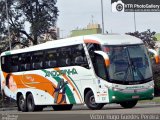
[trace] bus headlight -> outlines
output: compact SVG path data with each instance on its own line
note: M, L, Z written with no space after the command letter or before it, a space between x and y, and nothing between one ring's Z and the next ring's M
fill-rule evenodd
M150 85L149 88L152 89L154 88L154 85Z
M113 87L112 88L113 91L118 91L118 89Z

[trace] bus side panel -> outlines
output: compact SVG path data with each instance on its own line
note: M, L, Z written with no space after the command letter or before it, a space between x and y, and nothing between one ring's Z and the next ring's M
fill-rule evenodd
M4 72L1 72L1 90L2 98L3 102L2 100L4 106L13 106L11 105L15 106L16 104L16 98L17 90L17 86L14 80L13 81L14 75L11 75ZM21 80L18 78L17 78L16 77L17 81Z
M28 92L34 93L33 94L36 104L43 104L39 102L39 98L40 99L42 95L44 99L49 95L50 95L50 100L46 99L48 100L48 104L78 104L83 102L80 93L81 86L80 82L77 78L76 73L77 75L76 67L68 67L64 68L57 68L53 69L39 70L32 72L25 72L24 76L23 77L23 84L28 88ZM39 94L39 95L36 94L40 93ZM45 105L47 103L46 101ZM51 99L52 97L52 101ZM67 73L64 73L65 72Z
M80 104L84 103L84 95L83 95L85 87L92 86L92 90L93 88L95 94L97 91L96 84L94 82L93 84L92 74L91 70L83 67L77 66L73 66L75 67L67 67L51 69L41 70L28 71L23 73L24 72L15 73L11 74L12 78L11 76L14 86L13 84L15 91L10 93L9 97L11 97L15 99L16 101L16 96L17 92L21 92L24 96L26 99L26 94L32 93L36 105L43 105L62 104ZM4 73L4 78L9 74ZM83 90L82 88L83 85Z

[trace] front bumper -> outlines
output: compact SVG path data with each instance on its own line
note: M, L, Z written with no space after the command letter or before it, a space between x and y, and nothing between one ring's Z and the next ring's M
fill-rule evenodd
M152 88L153 89L149 89L145 91L141 92L126 93L125 93L121 91L115 91L111 89L108 89L109 97L109 103L117 103L125 101L138 100L149 100L153 99L154 95L154 89Z

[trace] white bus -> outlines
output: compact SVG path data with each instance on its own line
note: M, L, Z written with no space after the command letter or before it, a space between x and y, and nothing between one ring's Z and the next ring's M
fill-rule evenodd
M131 108L135 106L138 100L143 100L152 99L154 96L154 85L151 66L147 51L143 43L140 39L127 35L99 35L92 35L82 36L47 42L42 44L22 49L4 52L1 55L1 68L2 66L1 79L2 91L4 95L16 101L19 111L40 111L47 106L53 106L53 110L68 110L72 109L73 104L86 104L89 109L101 109L106 103L117 103L126 108Z

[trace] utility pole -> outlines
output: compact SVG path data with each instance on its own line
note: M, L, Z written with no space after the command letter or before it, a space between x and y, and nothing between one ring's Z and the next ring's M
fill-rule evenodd
M134 23L135 33L136 31L136 21L135 10L134 11Z
M134 27L136 33L136 19L135 10L135 6L134 9ZM134 0L134 6L135 4L135 3L138 1Z
M11 39L10 32L9 23L9 19L8 6L7 0L5 0L6 5L6 9L7 21L7 27L8 31L9 41L8 40L9 44L9 48L11 51Z
M104 21L103 8L103 0L101 0L101 9L102 21L102 34L104 34Z

